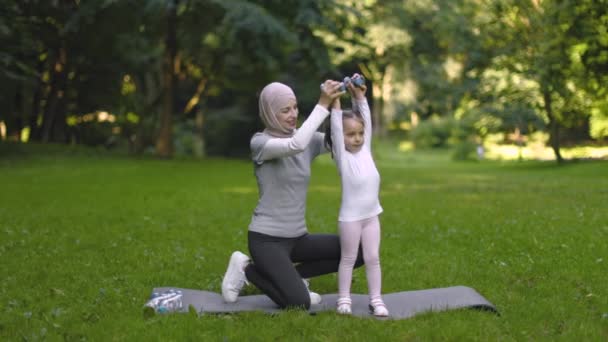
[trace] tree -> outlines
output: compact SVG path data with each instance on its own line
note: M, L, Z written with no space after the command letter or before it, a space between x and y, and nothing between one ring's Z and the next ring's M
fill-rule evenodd
M583 0L576 2L568 13L572 17L571 24L566 27L565 34L570 46L570 60L572 64L572 75L578 88L585 93L584 97L590 99L589 110L591 129L590 133L593 138L602 139L608 136L608 52L608 5L608 1L604 0L597 1Z
M164 158L171 157L173 152L172 127L172 122L174 109L175 89L175 63L177 52L177 12L178 0L169 0L167 4L166 13L166 21L165 48L163 62L163 108L160 118L160 127L158 137L156 143L156 151L159 156Z
M91 124L90 117L95 117L92 113L114 109L121 102L121 89L124 70L131 70L127 60L136 53L123 44L125 35L134 36L138 29L130 15L139 7L135 1L113 2L45 1L32 0L7 5L10 15L3 17L2 22L9 22L7 36L2 38L6 47L7 65L11 81L2 82L3 86L8 84L20 94L19 98L23 103L22 124L16 129L29 128L29 140L45 142L86 142L90 135L82 131L83 127ZM107 135L101 142L105 142Z
M407 50L411 43L411 38L402 25L404 11L402 2L398 1L357 1L345 0L338 3L333 10L325 15L342 20L336 20L339 26L337 30L329 30L323 31L323 38L327 46L334 47L329 50L332 61L348 74L354 71L362 73L368 80L372 101L372 117L374 124L374 133L378 135L385 135L388 124L384 106L390 94L393 72L396 66L403 65L408 56Z
M571 57L571 53L577 44L567 36L569 31L578 29L573 27L576 3L567 1L537 0L523 1L512 1L496 3L492 2L487 6L492 17L485 30L491 43L497 52L497 56L494 60L496 68L504 68L510 72L537 83L538 107L545 115L550 136L549 141L559 164L563 161L560 150L561 140L560 136L563 128L579 124L579 119L588 117L587 95L576 84L576 67Z
M182 35L182 59L191 71L183 80L196 90L184 106L188 113L195 112L199 122L204 121L207 142L206 147L210 153L232 153L231 145L246 147L251 133L259 128L256 92L270 81L281 81L294 87L298 95L300 108L312 108L318 94L320 80L336 71L328 56L328 48L320 36L320 31L337 31L340 18L333 15L334 1L285 1L263 2L233 0L229 1L193 1L189 3L190 9L182 21L190 33Z
M458 108L462 100L476 91L480 76L488 62L490 54L478 39L478 18L480 5L475 1L416 1L404 3L400 1L374 2L367 7L360 5L362 14L354 24L355 29L364 32L350 42L352 46L347 49L354 60L358 61L365 74L370 76L373 83L373 99L374 117L380 134L386 130L391 116L398 119L409 118L410 113L424 120L434 116L451 117Z

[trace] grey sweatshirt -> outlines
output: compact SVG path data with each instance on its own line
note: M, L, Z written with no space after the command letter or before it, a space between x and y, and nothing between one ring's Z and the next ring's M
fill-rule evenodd
M316 131L330 112L318 104L307 119L291 138L277 138L265 133L256 133L252 138L250 144L259 193L259 200L251 219L249 230L260 233L280 237L298 237L307 233L305 218L306 200L310 174L310 168L312 160L321 153L326 152L324 145L324 134Z

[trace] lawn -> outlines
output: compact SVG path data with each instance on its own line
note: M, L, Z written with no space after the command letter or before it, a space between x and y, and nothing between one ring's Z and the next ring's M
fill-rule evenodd
M471 286L499 308L501 315L471 310L430 313L405 320L384 321L340 316L331 311L313 316L295 310L272 316L262 313L219 315L173 314L144 319L141 310L153 287L170 286L218 291L231 251L238 249L246 252L246 229L258 195L249 162L219 159L167 161L119 156L88 150L24 150L13 154L5 147L0 150L0 260L0 340L153 340L234 341L301 340L305 341L432 340L567 340L608 341L608 162L579 162L557 167L553 162L450 162L448 154L382 150L376 156L382 178L381 201L383 206L381 255L384 293L460 285ZM335 232L340 193L337 172L326 155L314 164L308 203L309 230L313 232ZM323 293L336 293L335 274L312 279L312 290ZM353 293L367 293L364 269L355 271ZM245 293L258 293L250 287Z

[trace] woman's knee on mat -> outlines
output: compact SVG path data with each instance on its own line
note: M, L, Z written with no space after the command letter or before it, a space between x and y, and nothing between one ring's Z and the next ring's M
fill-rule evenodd
M310 295L307 290L303 291L297 291L295 290L286 294L285 299L285 303L281 306L284 308L297 308L309 310L311 304L310 301Z

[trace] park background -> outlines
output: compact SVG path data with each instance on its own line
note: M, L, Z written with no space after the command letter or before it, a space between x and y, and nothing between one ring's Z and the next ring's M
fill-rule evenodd
M0 233L1 237L0 336L9 340L201 340L365 340L375 337L391 340L606 340L608 336L608 302L606 288L608 169L608 3L604 0L559 1L539 0L378 1L82 0L2 0L0 15L0 173ZM218 291L229 255L235 249L246 251L246 227L258 195L247 154L250 136L263 127L257 111L257 95L265 84L277 80L291 85L298 96L301 120L305 119L319 97L319 84L327 78L340 79L357 71L366 77L374 124L374 153L382 178L384 291L391 292L457 285L472 286L498 307L502 316L466 311L425 315L404 321L363 320L326 313L312 317L297 311L271 317L261 313L218 316L169 315L143 320L141 308L154 286L175 286ZM327 155L314 164L307 216L311 232L334 232L340 192L336 169ZM334 275L312 280L313 289L323 293L336 292ZM365 294L365 273L358 269L352 289Z

